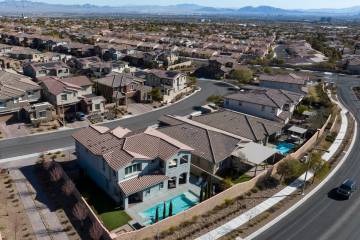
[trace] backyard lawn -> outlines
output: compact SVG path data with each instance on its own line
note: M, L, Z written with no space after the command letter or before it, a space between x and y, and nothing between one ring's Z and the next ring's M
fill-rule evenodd
M244 174L242 175L237 178L233 178L232 181L235 185L236 184L248 181L252 179L253 178L247 175Z
M131 219L124 210L120 210L122 209L104 192L99 188L96 185L91 179L85 177L81 179L81 182L78 182L76 185L79 191L102 221L107 229L110 231L115 229L128 223Z

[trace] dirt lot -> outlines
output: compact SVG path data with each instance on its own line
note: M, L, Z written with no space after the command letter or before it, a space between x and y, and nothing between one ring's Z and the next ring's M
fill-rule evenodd
M15 186L10 177L6 171L2 171L0 174L0 231L3 238L8 240L12 239L16 239L29 240L36 239L35 237L27 215L24 210L23 206L18 196Z

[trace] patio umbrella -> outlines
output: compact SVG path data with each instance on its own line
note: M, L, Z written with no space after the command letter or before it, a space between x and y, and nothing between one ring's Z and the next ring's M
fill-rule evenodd
M172 201L170 201L169 210L169 216L172 216L173 214L173 206Z
M155 216L155 222L158 222L159 220L159 209L157 206Z
M163 219L167 218L166 217L166 203L164 200L163 211Z

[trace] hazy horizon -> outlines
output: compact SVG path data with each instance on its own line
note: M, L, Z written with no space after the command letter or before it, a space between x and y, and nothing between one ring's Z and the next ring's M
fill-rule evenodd
M259 6L264 5L281 8L288 9L305 9L328 8L346 8L360 5L360 2L357 0L344 0L340 1L318 0L302 0L301 2L297 2L282 0L255 0L250 2L242 0L223 0L220 2L217 0L172 0L171 2L167 0L149 1L151 0L122 0L121 2L114 0L103 1L99 0L79 0L75 2L72 0L31 0L34 1L59 4L83 4L106 5L116 6L131 5L164 5L187 4L195 4L207 6L211 7L234 8L240 8L246 6Z

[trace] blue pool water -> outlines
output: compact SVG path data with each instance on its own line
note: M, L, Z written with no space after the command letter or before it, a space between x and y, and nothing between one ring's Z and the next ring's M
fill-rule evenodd
M281 142L277 144L276 148L278 152L284 155L291 151L294 147L295 149L295 145L290 143L285 142Z
M173 208L173 215L175 215L190 208L198 203L199 203L199 198L192 193L190 192L186 192L166 201L166 216L170 215L169 214L168 210L169 212L170 201L172 202ZM164 203L163 202L157 204L150 208L138 214L142 217L148 220L143 224L147 225L155 223L156 208L158 208L159 220L163 220L163 207Z

